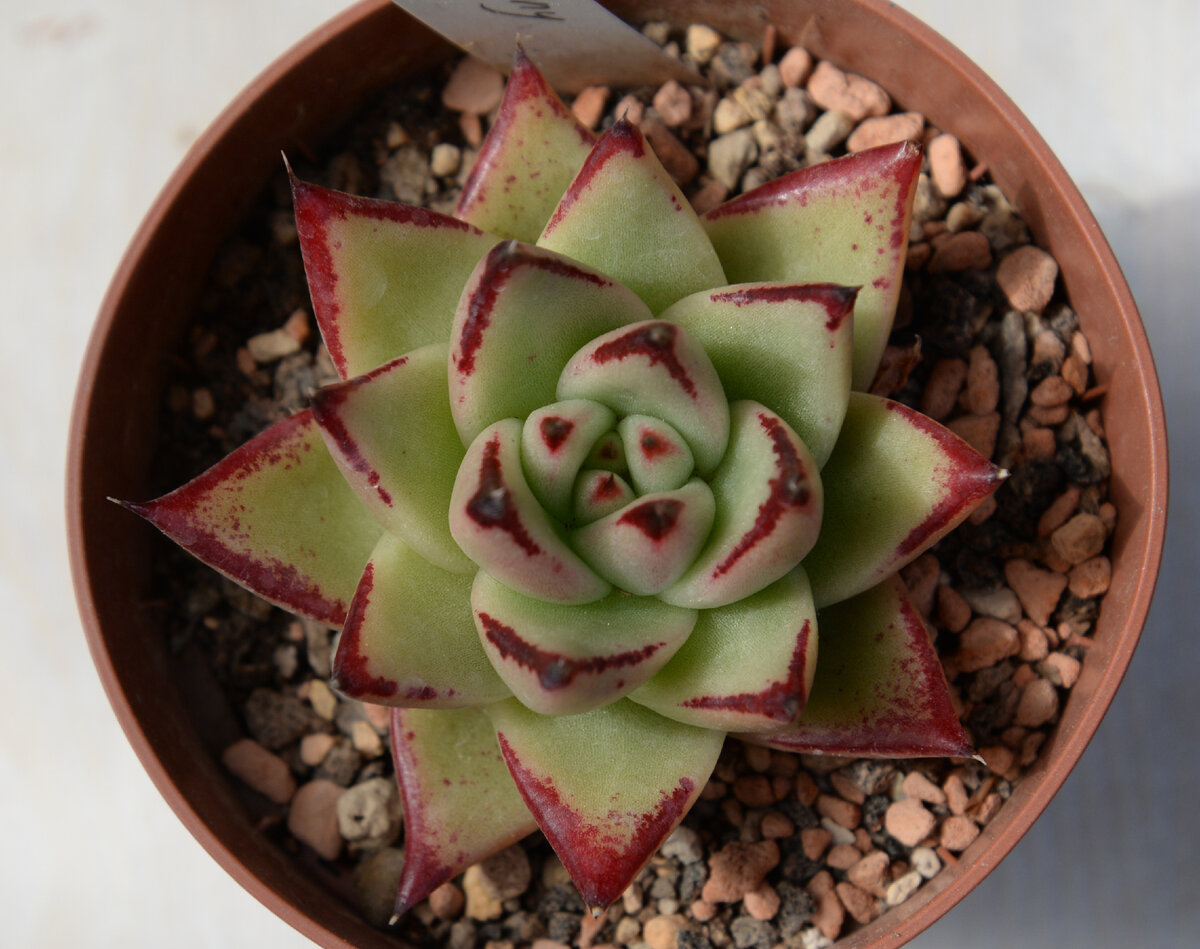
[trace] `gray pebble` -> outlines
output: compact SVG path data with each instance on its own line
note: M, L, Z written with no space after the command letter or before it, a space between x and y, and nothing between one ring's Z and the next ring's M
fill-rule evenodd
M399 833L402 821L402 812L395 783L389 779L380 777L355 785L344 792L337 802L337 814L339 831L344 839L366 848L380 847L392 842Z
M804 139L806 148L811 151L826 154L843 141L854 127L854 121L847 114L834 110L829 110L820 115L809 129Z
M743 128L729 134L718 137L710 143L708 161L710 174L732 191L736 189L743 174L755 161L758 151L752 129Z

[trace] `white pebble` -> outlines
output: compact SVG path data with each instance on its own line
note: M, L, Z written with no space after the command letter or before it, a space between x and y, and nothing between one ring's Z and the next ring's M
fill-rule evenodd
M898 906L907 900L921 885L923 881L922 875L918 871L914 870L905 874L894 881L887 887L885 894L885 900L888 906Z

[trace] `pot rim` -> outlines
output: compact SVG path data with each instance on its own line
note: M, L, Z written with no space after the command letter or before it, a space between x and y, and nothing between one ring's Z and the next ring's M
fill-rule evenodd
M1013 102L980 69L948 41L907 12L881 0L854 0L850 3L822 0L831 11L857 6L902 33L957 74L989 104L1008 130L1024 138L1039 175L1064 195L1069 221L1026 220L1042 245L1050 228L1069 229L1086 243L1085 251L1099 266L1088 273L1115 302L1126 323L1127 362L1145 393L1150 444L1144 483L1137 486L1137 501L1150 512L1144 520L1144 537L1132 538L1128 527L1120 523L1113 544L1128 558L1136 541L1139 560L1131 570L1130 603L1105 662L1085 664L1085 675L1093 676L1091 699L1066 728L1066 712L1032 769L1026 773L999 816L966 852L957 872L941 874L924 884L912 899L837 943L845 949L859 949L885 939L897 946L928 927L972 890L1020 840L1057 792L1091 740L1128 667L1146 619L1162 557L1168 493L1168 467L1165 416L1153 360L1134 300L1114 255L1089 208L1057 158ZM164 223L187 181L212 159L212 154L254 102L276 95L289 78L303 71L311 57L326 43L392 7L390 0L362 0L311 32L256 77L199 137L153 203L131 241L103 299L82 362L69 431L66 488L68 544L73 584L88 645L110 703L127 737L159 792L208 853L253 896L307 937L327 947L350 947L354 944L301 909L249 868L242 851L236 851L204 820L161 759L144 728L135 702L123 689L102 632L84 539L84 480L91 403L107 340L139 261ZM817 53L837 62L837 49ZM608 5L629 7L629 13L642 13L634 3ZM807 35L790 39L809 44ZM970 136L960 135L969 149Z

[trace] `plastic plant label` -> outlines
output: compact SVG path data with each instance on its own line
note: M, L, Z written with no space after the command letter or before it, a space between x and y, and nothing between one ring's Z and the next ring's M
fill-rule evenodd
M512 63L514 46L519 42L555 88L574 93L588 86L616 84L656 84L671 79L695 83L703 80L687 66L666 54L652 41L593 0L394 0L400 7L469 53L508 73Z

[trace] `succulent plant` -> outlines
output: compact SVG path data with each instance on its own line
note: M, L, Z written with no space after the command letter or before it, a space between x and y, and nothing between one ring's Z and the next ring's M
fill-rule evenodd
M341 629L332 684L348 697L393 706L391 740L406 813L406 856L397 913L479 859L541 827L592 909L615 901L701 793L728 733L781 750L860 755L970 755L928 632L896 574L993 492L1004 473L929 418L866 390L882 357L900 288L921 151L902 142L792 172L698 218L634 125L620 119L595 140L519 52L498 116L452 218L426 209L341 194L292 178L297 224L316 317L342 381L317 392L310 408L272 426L190 483L154 502L127 505L207 563L272 602Z

